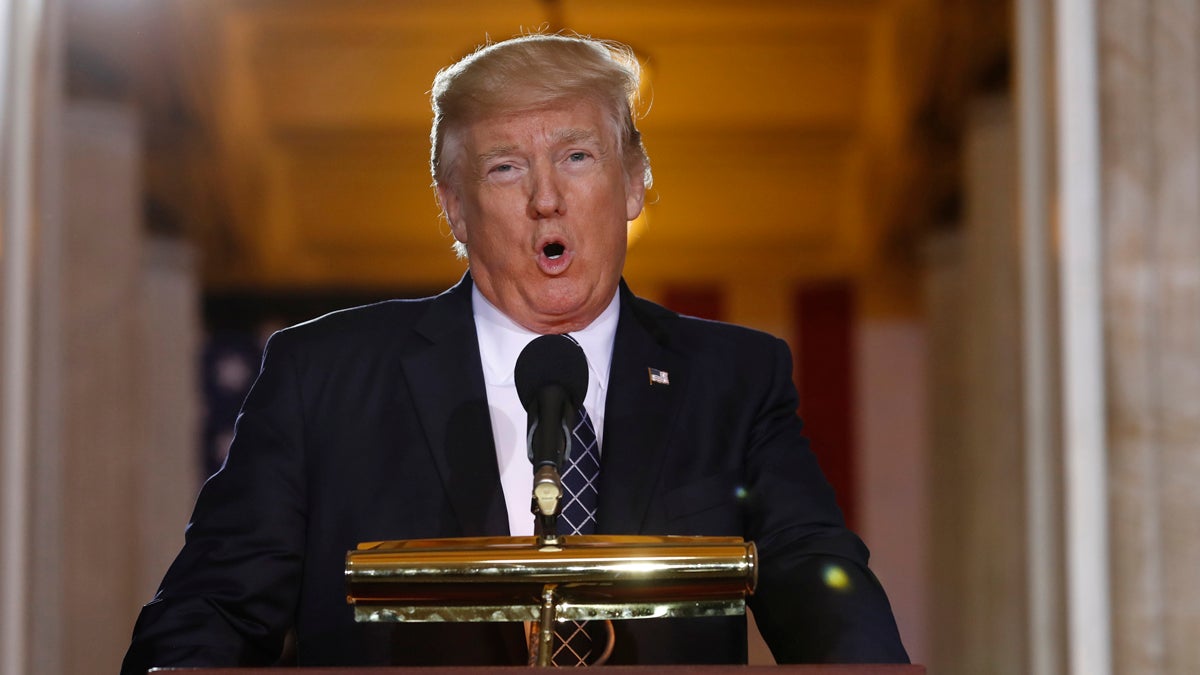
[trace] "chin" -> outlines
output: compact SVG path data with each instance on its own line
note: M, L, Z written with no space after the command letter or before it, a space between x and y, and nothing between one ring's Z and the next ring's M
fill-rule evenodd
M549 323L573 323L582 320L590 323L590 319L584 316L587 312L587 306L582 298L569 301L560 298L555 300L540 303L534 307L538 315L543 318Z
M539 315L554 321L571 321L575 317L582 315L583 311L583 305L576 303L544 303L535 308Z

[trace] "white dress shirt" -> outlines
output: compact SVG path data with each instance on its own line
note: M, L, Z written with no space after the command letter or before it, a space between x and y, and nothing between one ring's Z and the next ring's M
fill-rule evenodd
M533 535L534 519L530 509L533 479L532 466L527 453L527 414L517 395L514 377L515 362L527 344L540 335L517 324L487 300L475 285L472 292L473 313L480 350L493 435L511 535ZM588 365L588 386L584 404L594 425L599 449L603 447L605 403L613 346L619 315L619 292L595 321L582 330L570 334L583 348Z

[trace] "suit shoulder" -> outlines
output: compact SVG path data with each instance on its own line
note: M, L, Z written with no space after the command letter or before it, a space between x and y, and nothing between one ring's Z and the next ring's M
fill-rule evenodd
M281 329L272 335L268 344L273 348L287 347L296 349L313 348L327 349L338 345L361 346L372 343L372 339L395 333L413 325L427 312L433 298L415 299L393 299L366 305L337 310L313 319Z
M717 347L724 346L737 349L768 349L785 343L780 338L763 331L731 323L680 314L644 299L634 297L635 313L656 332L661 333L677 346L694 348L703 345Z

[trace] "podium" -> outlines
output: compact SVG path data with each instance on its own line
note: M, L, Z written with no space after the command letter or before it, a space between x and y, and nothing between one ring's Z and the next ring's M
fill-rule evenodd
M865 663L860 664L798 665L601 665L602 673L614 675L872 675L925 675L925 665L910 665ZM301 675L488 675L501 672L506 675L545 675L545 668L522 667L496 667L491 667L401 668L304 668ZM288 670L277 668L173 668L151 670L150 673L190 673L196 675L280 675Z
M707 537L578 536L562 538L562 547L544 547L531 537L419 540L364 543L346 556L347 599L355 608L356 620L366 622L515 621L552 622L563 617L576 620L651 618L661 616L726 616L745 612L745 596L754 590L758 563L753 544L737 538ZM891 664L832 664L828 665L605 665L597 667L616 675L925 675L924 666ZM156 668L151 673L194 673L202 675L484 675L500 672L512 675L546 675L544 666L465 666L417 667L227 668Z

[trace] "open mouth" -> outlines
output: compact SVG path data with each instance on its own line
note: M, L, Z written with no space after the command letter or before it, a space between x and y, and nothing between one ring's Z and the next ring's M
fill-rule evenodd
M537 258L537 264L543 273L552 276L564 274L571 265L576 253L569 245L567 239L555 234L549 234L540 239Z

